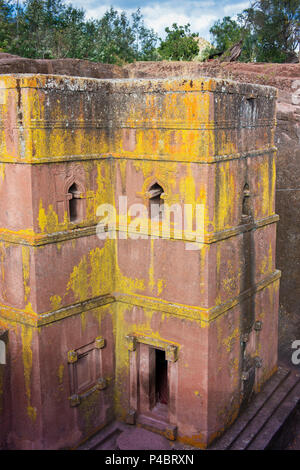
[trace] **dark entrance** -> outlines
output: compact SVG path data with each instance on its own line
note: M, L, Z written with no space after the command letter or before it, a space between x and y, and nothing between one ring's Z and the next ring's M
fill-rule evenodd
M149 191L150 199L149 198L150 206L150 217L153 219L160 220L162 219L163 207L163 200L161 196L164 194L164 190L157 182L150 187Z
M156 360L156 367L155 369L156 373L155 380L156 402L162 404L167 405L168 403L168 363L165 357L165 351L157 349L155 350Z
M76 184L75 183L70 187L68 192L71 196L69 200L69 207L70 221L76 221L78 218L78 206L79 202L78 195L79 194L78 189Z

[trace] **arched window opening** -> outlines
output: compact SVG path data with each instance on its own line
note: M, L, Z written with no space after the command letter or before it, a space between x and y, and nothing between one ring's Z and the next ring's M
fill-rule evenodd
M246 99L247 106L251 109L252 112L254 109L255 103L255 99L252 97L250 97Z
M6 346L4 341L2 340L0 340L0 365L5 365L6 363Z
M77 221L80 219L81 215L80 206L81 198L81 194L76 184L77 183L73 183L69 189L68 193L69 199L69 211L70 221L72 222Z
M244 186L243 191L242 213L242 218L244 221L248 221L251 217L252 216L251 209L250 196L250 192L248 183L247 182Z
M151 218L160 219L162 218L163 210L163 201L164 203L162 196L164 194L164 190L163 189L158 183L154 183L150 188L148 192L149 196L149 202L150 216Z
M247 124L251 126L254 122L256 113L256 98L252 96L250 96L246 98L244 107L243 108L243 114Z

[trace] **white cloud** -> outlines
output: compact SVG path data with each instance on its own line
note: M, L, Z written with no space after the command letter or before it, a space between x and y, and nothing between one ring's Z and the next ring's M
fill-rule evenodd
M153 29L157 32L159 37L165 38L165 29L168 25L170 28L174 22L181 26L190 23L192 32L197 32L201 36L209 40L210 38L209 30L214 22L226 16L233 16L250 6L250 0L238 2L225 0L224 1L212 0L187 0L177 3L166 0L159 1L146 0L140 3L142 12L146 26ZM117 0L112 0L105 3L95 0L66 0L75 6L84 8L87 18L101 18L111 5L120 12L125 10L128 15L134 12L138 8L139 4L138 0L135 2L132 0L127 3L132 7L126 8L126 2L122 1L122 7L120 7L121 3Z
M224 6L224 12L225 16L230 16L235 15L238 13L242 12L244 9L249 8L251 2L249 1L243 1L245 2L235 3L234 3Z
M203 9L199 8L191 14L184 6L180 8L181 7L174 8L174 4L162 3L164 2L146 6L141 9L143 14L146 26L154 29L160 36L164 37L165 33L164 31L167 26L171 27L173 23L177 23L179 25L183 25L190 23L192 32L197 32L201 35L207 35L209 27L218 19L218 15L203 11Z
M95 7L91 7L87 9L86 10L86 16L88 19L95 18L101 18L104 14L110 7L110 5L109 4L103 5L102 3L102 5Z
M96 0L66 0L66 3L71 5L77 8L81 8L85 10L86 14L86 18L90 19L93 18L101 18L104 14L109 8L110 8L111 4L109 1L106 5L101 2L100 6L96 4L99 3L94 1Z

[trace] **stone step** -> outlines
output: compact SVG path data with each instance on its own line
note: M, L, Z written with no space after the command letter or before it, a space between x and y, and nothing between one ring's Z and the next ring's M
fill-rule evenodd
M259 433L247 448L247 450L260 450L268 448L268 447L280 432L283 428L285 423L287 422L294 412L296 407L300 400L300 381L299 379L294 387L286 397L267 422L263 427Z
M251 422L282 383L286 380L290 373L288 369L281 367L279 367L276 373L268 380L259 394L257 394L253 400L232 425L218 440L209 447L209 450L222 450L229 449Z
M171 450L172 448L169 441L164 437L156 433L154 433L142 428L134 428L131 430L122 432L117 439L117 450Z
M294 388L299 381L299 377L294 373L290 373L289 375L274 392L265 403L249 424L230 447L230 450L242 450L247 449L254 440L255 439L257 443L260 442L259 446L262 451L265 447L263 446L266 445L271 441L274 436L276 431L268 428L270 432L267 440L262 438L261 433L263 433L263 429L269 421L273 417L275 412L280 409L283 405L289 394ZM285 420L281 421L281 426L282 426Z
M122 425L114 421L114 422L108 425L92 437L75 449L78 450L114 450L116 447L116 441L118 437L123 431Z
M208 450L226 450L263 449L267 448L281 431L284 425L293 413L300 398L300 373L281 367L276 373L270 378L261 391L253 400L221 438L210 446ZM110 424L77 448L79 450L161 450L180 449L179 443L170 441L170 429L165 423L147 416L140 416L136 427L131 426L124 423L114 422Z
M119 433L117 432L113 434L103 442L102 442L96 446L93 450L116 450L118 449L117 444L117 439L122 432Z
M140 426L149 431L160 434L170 440L175 440L177 432L177 427L166 422L159 417L143 415L139 415L137 419L137 425Z

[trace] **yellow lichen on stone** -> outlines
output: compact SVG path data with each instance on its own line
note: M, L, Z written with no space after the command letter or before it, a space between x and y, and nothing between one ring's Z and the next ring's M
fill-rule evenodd
M270 242L268 252L262 259L260 266L260 274L263 275L268 274L272 272L273 262L272 246Z
M90 251L89 255L89 259L91 268L90 279L90 283L92 292L92 296L94 297L112 292L113 288L113 241L108 239L105 243L105 246L102 248L96 248Z
M21 325L22 347L22 352L24 372L25 388L27 399L27 409L28 415L32 421L36 421L36 408L32 406L31 401L32 372L33 358L32 347L33 333L33 329L30 327L25 325Z
M61 307L62 299L59 295L54 295L50 297L50 299L51 305L53 310L56 310L60 308Z
M58 375L58 381L60 385L63 383L64 369L64 364L60 364L58 370L57 377Z
M0 163L0 178L1 182L3 182L5 175L5 163Z
M234 213L234 206L233 201L235 201L236 195L236 191L235 178L230 166L230 162L224 162L219 164L219 177L216 181L216 186L215 191L218 196L218 202L216 208L216 213L215 215L217 222L214 229L218 230L223 230L232 226L232 224Z
M235 328L232 334L227 337L223 340L223 344L228 352L229 352L232 350L233 346L239 337L239 335L240 333L238 328Z
M56 213L53 208L53 205L50 204L47 213L43 207L42 201L40 199L38 222L39 220L39 226L42 232L52 233L53 232L57 231L59 227L58 221L58 217Z
M23 246L22 247L22 267L23 273L24 293L24 301L26 305L30 292L30 278L29 280L30 274L30 256L29 247Z
M114 289L114 278L113 274L114 258L114 240L107 239L102 247L97 247L89 252L88 256L84 255L81 259L78 265L74 266L68 282L66 292L72 290L75 298L78 301L83 301L92 298L111 293Z
M87 299L88 297L89 286L88 279L88 263L85 255L80 261L78 265L74 267L69 280L67 287L67 291L71 289L73 291L75 299L78 301L82 301Z

